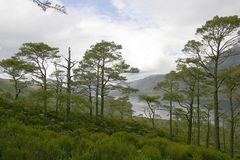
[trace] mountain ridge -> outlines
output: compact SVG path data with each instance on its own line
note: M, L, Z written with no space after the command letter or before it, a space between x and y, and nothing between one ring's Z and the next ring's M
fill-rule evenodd
M160 92L153 89L156 85L159 82L164 80L165 75L163 74L153 74L155 75L151 75L141 79L133 81L129 83L130 86L139 90L140 91L136 94L153 94L155 95L160 93Z

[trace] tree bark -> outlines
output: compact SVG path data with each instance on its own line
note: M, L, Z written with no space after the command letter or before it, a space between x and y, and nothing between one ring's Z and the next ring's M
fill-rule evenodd
M58 115L58 111L59 101L59 96L58 98L59 94L60 93L57 93L56 98L55 106L56 104L55 108L55 112L56 116Z
M188 133L187 144L191 144L192 142L192 126L193 112L193 100L192 98L190 105L189 115L188 122Z
M225 151L226 150L226 146L225 133L225 121L223 117L223 122L222 123L223 127L222 125L223 133L223 150Z
M169 115L170 113L170 129L169 127L170 131L169 130L170 133L170 139L174 138L173 137L173 133L172 122L172 111L173 113L172 109L173 111L172 99L170 99L170 108L169 113L170 111Z
M99 112L98 114L99 110L98 112L99 97L98 99L99 93L99 81L100 77L99 79L99 74L100 70L99 72L100 68L100 64L99 63L101 62L98 62L97 67L97 74L96 89L96 100L95 104L96 108L96 114L95 112L96 116L97 119Z
M172 102L173 102L172 98L170 98L170 111L169 109L170 115L170 129L169 127L170 131L170 138L172 141L173 135L173 131L172 122L172 118L173 106ZM172 94L173 92L173 86L171 82L170 91Z
M208 110L207 113L208 111L207 116L207 128L206 141L206 145L207 149L209 146L210 132L210 111L208 108Z
M15 86L14 84L15 90L15 100L19 100L18 99L21 92L21 89L18 88L18 84L17 80L14 79Z
M179 120L180 119L176 118L176 129L175 134L178 135L179 133Z
M44 83L43 89L44 91L44 96L43 94L44 101L43 99L44 103L43 101L44 105L44 114L46 117L47 113L47 78L45 73L44 77L44 81L43 79ZM46 71L45 72L46 74Z
M91 86L92 85L88 85L88 88L89 92L88 90L89 94L89 101L91 105L89 109L90 118L92 118L93 114L92 101L92 95L91 91L92 93Z
M59 101L59 95L61 88L61 86L59 85L61 85L59 80L57 76L57 80L56 84L57 82L56 91L56 98L55 107L55 111L56 117L58 115Z
M200 131L201 133L200 129L201 125L200 118L200 85L199 78L198 76L197 85L197 145L200 146Z
M153 113L152 120L152 127L155 128L155 113Z
M71 51L69 47L68 55L67 64L68 62L67 67L67 99L66 114L66 121L68 122L70 119L71 103Z
M220 144L219 127L219 111L218 94L219 90L218 81L218 57L215 63L214 74L214 116L215 132L214 140L215 144L215 149L220 150Z
M104 113L104 94L105 86L104 82L105 70L105 61L103 60L101 75L101 116L103 119Z
M63 88L63 81L61 79L60 83L60 87L59 94L62 94ZM59 101L58 110L60 106L61 108L63 104L63 102L61 98L60 98L59 97Z
M230 105L230 116L231 114L230 121L230 154L233 159L234 155L234 135L235 137L234 130L234 124L235 126L234 117L234 112L233 103L232 96L232 92L231 90L229 99Z

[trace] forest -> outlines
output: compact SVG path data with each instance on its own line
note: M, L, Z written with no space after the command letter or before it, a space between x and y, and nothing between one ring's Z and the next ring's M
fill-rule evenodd
M182 48L182 56L175 61L176 68L165 74L162 80L153 85L152 90L157 91L158 95L145 92L133 87L128 78L133 75L137 76L142 72L139 68L128 63L122 53L124 46L114 41L104 40L95 42L86 49L81 59L73 58L72 46L68 46L67 53L61 53L61 46L57 47L44 42L23 42L13 56L5 57L0 61L0 160L79 160L223 160L240 159L240 153L240 57L240 18L236 15L230 16L215 16L194 30L197 39L188 40ZM45 11L52 8L63 14L68 14L64 6L52 6L50 2L32 1ZM138 101L144 104L142 114L135 114L131 100L131 95L136 95ZM162 118L161 112L167 112L167 118ZM236 63L231 63L232 59L236 59Z

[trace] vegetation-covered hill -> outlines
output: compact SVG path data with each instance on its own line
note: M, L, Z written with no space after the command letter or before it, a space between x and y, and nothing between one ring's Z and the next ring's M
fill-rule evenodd
M9 81L11 80L3 79L0 78L0 92L2 93L6 92L4 93L8 92L9 93L14 93L14 88L11 82Z
M18 102L11 102L0 97L0 159L3 160L61 160L129 160L230 160L230 157L215 150L172 142L167 139L163 131L149 127L133 119L123 121L119 119L109 119L107 118L98 122L94 119L90 120L86 115L73 114L71 122L65 123L60 113L57 117L50 111L46 118L38 111L25 104Z
M130 82L130 86L139 90L140 91L136 94L154 94L154 95L162 93L159 91L153 90L153 89L156 85L159 82L164 80L164 75L158 74L157 75L153 75L146 77L142 79L137 80L132 82Z
M1 96L9 98L13 98L15 93L14 87L14 83L11 80L7 79L0 78L0 94ZM30 86L22 90L23 94L26 94L31 92L35 90L36 90L37 87L35 86Z

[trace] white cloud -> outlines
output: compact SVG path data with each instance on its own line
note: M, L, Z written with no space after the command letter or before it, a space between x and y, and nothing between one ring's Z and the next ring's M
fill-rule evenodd
M75 8L67 6L68 15L60 14L52 10L44 12L29 0L0 0L0 45L2 49L0 52L0 59L6 57L10 56L15 53L22 43L31 41L36 42L42 41L48 43L53 46L60 47L62 55L66 53L68 46L71 46L73 55L76 60L80 60L86 50L91 45L103 39L116 41L118 43L123 45L123 54L127 61L132 65L140 68L143 72L154 73L165 73L175 67L174 61L182 54L178 54L187 40L194 38L194 33L196 28L215 15L230 15L239 14L239 9L235 6L240 6L240 1L236 0L229 1L225 0L195 0L197 1L187 0L183 1L177 0L171 0L167 1L161 0L113 0L111 1L122 18L114 18L113 15L106 15L100 14L94 6L88 7L84 7L77 4Z
M111 0L111 1L113 5L114 6L119 9L121 9L125 8L126 4L125 4L124 0Z

